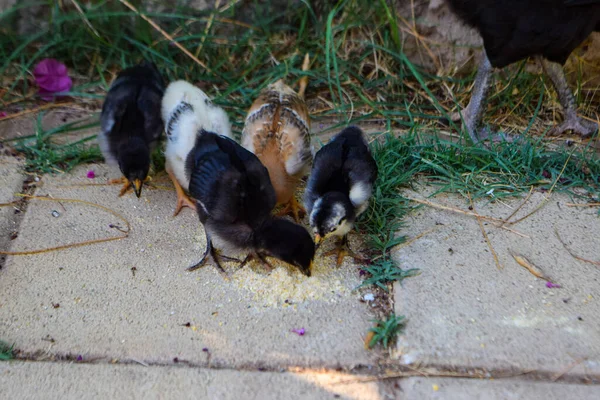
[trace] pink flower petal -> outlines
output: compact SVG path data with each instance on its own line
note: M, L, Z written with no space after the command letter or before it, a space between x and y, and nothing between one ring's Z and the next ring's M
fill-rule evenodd
M87 178L92 179L96 178L95 177L95 172L93 170L89 170L87 173Z
M299 335L299 336L303 336L305 333L305 329L303 328L299 328L301 329L292 329L291 332L293 332Z
M561 285L553 283L549 281L547 282L546 283L546 287L549 288L561 288Z
M72 86L72 81L68 74L67 66L54 59L44 59L37 64L33 72L35 80L40 89L39 93L44 100L52 100L52 94L60 92L66 92L70 90Z
M0 118L3 118L7 116L8 114L6 112L2 111L0 111Z

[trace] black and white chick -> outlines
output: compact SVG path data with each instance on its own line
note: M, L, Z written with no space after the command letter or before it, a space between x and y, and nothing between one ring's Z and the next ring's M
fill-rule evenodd
M371 154L364 133L357 127L351 126L346 128L336 136L316 153L305 193L305 205L311 226L315 235L315 242L318 247L325 238L331 236L336 236L340 237L337 248L325 255L337 254L337 266L340 266L345 256L350 256L358 260L364 261L350 250L348 243L347 235L351 231L358 216L367 209L378 173L376 163Z
M186 162L186 173L190 180L189 189L190 194L196 201L196 206L199 218L205 229L207 240L207 247L202 259L187 270L195 270L210 260L222 274L226 275L220 263L215 247L228 253L249 252L248 257L242 262L241 267L251 259L258 259L269 269L273 269L264 257L272 256L297 267L305 275L310 276L315 249L314 243L307 229L288 220L274 217L270 214L276 203L276 196L267 170L255 155L242 147L232 139L209 132L201 132L197 137L195 146L188 156Z
M205 130L232 138L229 117L223 109L212 103L211 99L200 89L187 81L179 80L169 84L165 92L162 102L162 117L165 122L165 129L167 140L165 153L166 163L166 169L176 189L177 195L177 201L174 216L185 206L196 209L195 202L189 198L185 191L189 190L189 178L185 170L185 162L196 143L197 135Z
M100 148L107 163L118 165L123 177L111 183L123 182L125 186L121 190L119 196L123 196L132 186L138 199L141 194L143 184L147 178L151 162L151 154L160 138L163 129L163 122L160 115L161 100L164 92L164 85L162 77L154 64L148 61L144 61L138 65L126 69L120 72L110 88L103 105L101 115L101 131L98 137Z

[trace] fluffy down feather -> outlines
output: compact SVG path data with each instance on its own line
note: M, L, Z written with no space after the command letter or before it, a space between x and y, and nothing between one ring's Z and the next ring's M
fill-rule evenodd
M162 103L162 115L165 122L165 131L168 139L165 154L166 160L179 183L187 190L189 185L189 179L185 173L185 160L195 144L198 136L202 129L213 132L231 138L231 126L227 115L224 110L213 104L209 97L200 89L186 81L180 80L171 83L167 88Z

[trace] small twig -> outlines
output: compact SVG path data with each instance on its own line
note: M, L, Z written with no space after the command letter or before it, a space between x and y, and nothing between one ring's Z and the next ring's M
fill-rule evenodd
M143 366L148 367L150 366L146 363L142 361L135 359L132 358L131 360Z
M424 232L410 239L405 242L398 244L389 249L390 251L394 249L398 250L398 249L406 247L423 237L439 229L437 226Z
M192 54L184 47L181 44L174 40L174 38L165 31L157 24L147 16L143 14L134 6L126 0L118 0L123 4L149 23L150 25L165 37L185 54L189 57L195 62L202 67L208 72L213 72L205 64Z
M527 203L533 192L534 186L531 186L530 190L524 201L522 202L520 206L515 209L504 221L501 226L504 226L513 216L517 214L520 209Z
M0 121L3 121L19 117L25 115L38 112L44 110L53 108L64 107L74 104L74 102L69 102L65 103L49 103L33 109L29 109L16 113L7 115L7 116L0 118Z
M416 199L408 197L405 197L409 200L412 201L435 208L453 212L474 217L478 217L487 220L492 221L496 227L498 227L510 232L526 238L530 238L530 236L515 230L502 225L504 222L504 220L488 216L481 215L476 213L438 204L425 200Z
M476 213L459 209L434 203L426 200L422 200L408 197L405 197L409 200L422 204L427 205L431 207L440 209L471 216L480 218L500 223L504 222L502 221L504 220L488 216L480 215Z
M544 198L540 204L533 210L525 216L520 218L515 221L510 222L511 226L512 225L516 224L524 220L532 215L541 209L546 204L550 197L555 187L563 173L573 153L570 153L569 156L565 162L561 171L556 178L554 182Z
M105 238L89 240L80 242L57 246L49 248L26 251L12 252L0 251L0 254L5 255L30 255L43 253L99 243L118 240L128 237L131 228L129 222L122 216L116 212L108 208L95 203L77 199L53 198L46 196L35 196L23 194L16 195L22 197L29 199L43 200L46 201L79 203L99 208L115 216L125 222L126 226L126 230L119 230L124 235ZM19 203L20 200L7 203L0 203L0 207L12 206Z
M596 207L600 206L600 203L588 203L584 204L572 203L566 203L565 205L569 207Z
M581 257L577 255L570 249L568 247L565 242L564 242L560 236L556 227L554 227L555 234L567 252L574 258L580 261L592 264L593 265L600 266L600 261L595 261L586 259Z
M71 1L81 16L85 23L88 27L98 38L102 39L102 38L98 32L93 26L86 16L83 10L80 6L76 0L71 0Z
M511 378L528 374L536 370L533 369L529 369L519 372L511 374L501 374L490 376L489 374L479 373L469 373L449 372L435 371L431 372L410 368L413 371L404 371L387 374L362 378L341 380L333 383L333 385L362 383L407 377L419 376L423 376L431 378L440 377L466 378L477 379L490 379Z
M471 207L472 207L481 231L487 244L489 248L492 253L494 260L498 269L503 269L503 267L500 262L496 252L486 232L482 222L482 217L478 215L475 211L474 203L473 202L470 193L467 193L470 203Z
M204 35L197 48L195 53L195 57L198 57L202 49L206 39L207 35L208 35L214 21L216 12L220 5L221 1L222 0L216 0L214 7L215 12L212 12L210 16L204 31Z
M575 367L588 359L582 358L575 361L568 366L563 370L558 373L554 376L552 377L551 382L555 382Z

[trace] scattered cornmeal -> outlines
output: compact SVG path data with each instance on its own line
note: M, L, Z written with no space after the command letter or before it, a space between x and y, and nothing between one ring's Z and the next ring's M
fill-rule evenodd
M434 391L438 391L439 390L439 386L437 384L433 384L432 387Z
M356 267L345 262L340 268L335 268L335 260L331 258L321 258L319 252L313 263L312 276L307 278L295 268L283 262L273 258L268 259L274 268L270 273L260 264L253 262L242 269L232 274L232 280L236 285L240 289L249 291L253 296L253 300L266 307L282 307L310 300L315 301L321 301L334 302L339 300L340 296L352 296L352 290L361 283L361 279L356 271Z

